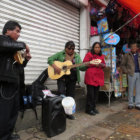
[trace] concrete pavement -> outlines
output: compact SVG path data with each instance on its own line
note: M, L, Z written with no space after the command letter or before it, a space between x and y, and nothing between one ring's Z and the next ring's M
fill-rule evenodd
M97 105L97 109L101 112L95 116L91 116L87 114L84 113L84 111L77 112L75 115L76 119L74 120L67 120L67 126L66 131L56 136L51 138L47 138L46 134L42 131L41 126L39 121L37 122L35 127L20 131L17 133L21 135L21 140L72 140L140 140L140 111L135 109L131 110L127 110L127 102L125 101L120 100L112 102L112 103L110 108L108 108L106 104L101 104Z

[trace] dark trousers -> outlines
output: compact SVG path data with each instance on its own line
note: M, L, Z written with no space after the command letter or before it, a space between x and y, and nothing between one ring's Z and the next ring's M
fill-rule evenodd
M75 95L75 91L76 81L75 80L65 79L61 79L57 80L57 82L58 90L59 94L64 94L62 95L74 97Z
M87 94L86 107L86 111L90 111L94 109L95 107L96 109L96 103L98 95L99 90L99 86L96 87L96 86L87 85Z
M14 129L18 114L19 107L19 103L18 88L18 84L9 83L5 82L0 82L0 140L9 140L12 133Z
M19 88L19 108L20 112L22 110L24 110L24 105L23 96L27 95L26 94L25 90L24 77L24 72L23 75L20 75L20 79Z

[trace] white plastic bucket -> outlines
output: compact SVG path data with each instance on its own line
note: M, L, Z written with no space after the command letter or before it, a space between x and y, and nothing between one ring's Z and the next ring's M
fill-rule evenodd
M63 97L62 104L62 105L66 114L69 115L70 115L74 114L76 110L76 106L75 101L72 97L65 97L64 99Z

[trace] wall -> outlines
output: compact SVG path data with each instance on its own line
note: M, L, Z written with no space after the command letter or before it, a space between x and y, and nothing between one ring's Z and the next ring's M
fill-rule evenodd
M89 10L89 6L87 7L82 7L80 10L80 54L82 61L89 48L90 31L90 21ZM80 85L83 87L85 86L84 83L84 73L86 72L81 72L81 81Z

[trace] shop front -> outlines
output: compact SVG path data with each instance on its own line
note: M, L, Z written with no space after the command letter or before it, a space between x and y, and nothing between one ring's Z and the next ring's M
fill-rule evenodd
M95 41L99 41L102 43L103 49L102 47L102 52L105 56L106 62L107 67L111 69L112 70L105 71L106 75L111 71L111 75L105 76L105 86L100 89L106 92L114 92L116 97L121 97L119 96L127 95L127 77L124 73L123 75L120 66L122 59L122 58L124 54L130 52L129 46L128 44L132 41L136 41L139 45L140 41L140 23L139 25L140 17L139 15L140 11L140 5L139 1L135 0L135 4L132 0L128 1L122 0L114 0L106 1L104 0L104 2L108 2L107 5L103 4L103 0L102 0L102 4L100 1L96 0L97 1L90 0L90 6L91 28L91 33L90 31L91 39L91 47L94 42ZM116 34L120 38L118 42L117 39L114 35ZM105 37L108 33L112 34L107 38ZM105 40L110 39L110 43L109 43Z

